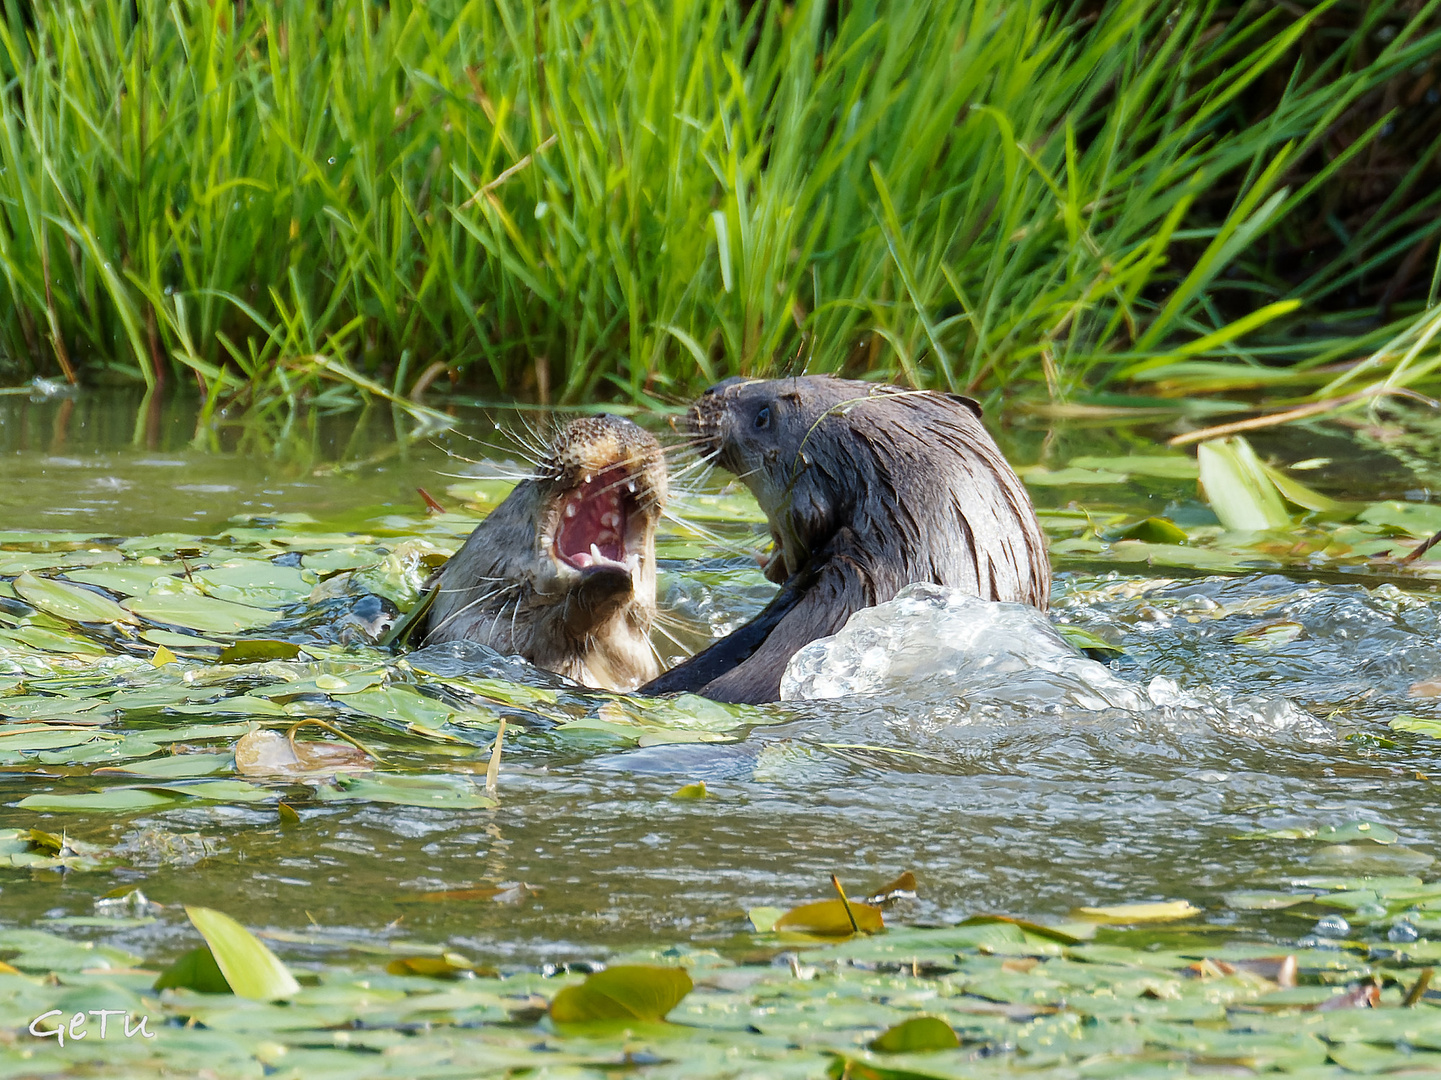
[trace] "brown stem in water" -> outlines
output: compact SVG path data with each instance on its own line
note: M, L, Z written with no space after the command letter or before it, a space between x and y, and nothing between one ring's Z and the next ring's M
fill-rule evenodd
M852 927L853 933L858 934L861 932L850 903L839 881L838 876L832 873L831 878L833 886L838 894L849 921Z

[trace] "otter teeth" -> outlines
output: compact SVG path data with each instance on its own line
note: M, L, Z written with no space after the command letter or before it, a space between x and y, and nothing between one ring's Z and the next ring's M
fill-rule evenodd
M566 505L564 512L564 516L568 519L573 518L578 514L578 506L575 502L571 502Z

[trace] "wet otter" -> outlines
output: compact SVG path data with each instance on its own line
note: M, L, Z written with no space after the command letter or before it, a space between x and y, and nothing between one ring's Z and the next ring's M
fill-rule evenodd
M667 474L656 439L629 420L603 415L572 420L559 431L533 477L522 481L473 532L462 547L442 568L425 627L424 645L456 640L472 640L597 688L629 690L654 677L659 669L649 638L655 611L655 529L667 496Z
M749 487L767 516L776 548L766 574L784 587L757 618L643 688L645 694L690 690L724 702L775 701L787 662L802 645L837 632L855 610L890 600L905 584L927 582L964 589L986 599L1023 602L1044 610L1048 605L1050 574L1045 542L1026 490L980 422L978 404L965 398L821 376L774 380L730 379L709 389L692 406L685 421L691 434Z

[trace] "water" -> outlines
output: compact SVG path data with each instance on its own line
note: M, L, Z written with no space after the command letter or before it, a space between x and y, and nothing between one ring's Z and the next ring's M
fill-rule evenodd
M1433 876L1441 741L1391 731L1396 715L1441 716L1434 697L1414 696L1413 686L1441 676L1436 603L1424 575L1378 585L1360 564L1328 567L1325 585L1305 566L1227 575L1099 566L1092 557L1056 560L1055 620L1091 631L1125 651L1097 671L1162 703L1047 701L1014 692L965 701L934 673L891 684L883 694L768 705L733 743L634 747L537 724L510 728L495 811L309 802L303 790L287 789L303 823L282 827L272 803L193 805L140 814L35 814L12 803L41 786L77 792L100 786L88 765L0 768L0 827L38 827L123 849L123 865L99 872L0 871L0 924L26 926L95 913L102 895L133 883L165 907L148 927L76 931L160 960L178 951L184 902L228 910L250 924L309 939L276 946L292 961L343 958L352 947L407 940L450 943L476 957L510 965L597 957L630 945L683 940L747 948L745 909L825 896L832 872L860 891L911 869L921 885L907 920L947 923L981 911L1057 920L1077 905L1188 898L1217 925L1290 941L1312 931L1312 920L1231 909L1224 895L1309 875L1382 871ZM97 537L169 532L212 536L236 515L284 524L281 515L307 513L325 530L431 536L416 487L441 495L454 476L494 471L450 455L512 457L453 434L397 442L409 425L385 412L228 429L197 444L193 417L179 404L141 415L85 397L75 402L0 401L0 502L7 529L70 530ZM772 590L740 550L763 539L754 519L716 523L729 548L672 528L662 543L665 595L690 628L687 645L740 623ZM1399 498L1413 481L1393 461L1329 433L1274 436L1266 447L1288 461L1330 453L1341 463L1307 480L1345 498ZM1038 504L1205 516L1191 482L1138 479L1127 486L1036 491ZM1017 464L1144 448L1145 429L1024 428L1004 435ZM1339 845L1247 835L1360 821L1385 824L1401 835L1394 846ZM483 731L445 757L435 747L397 741L393 765L484 773ZM523 882L499 900L426 900L423 894ZM670 795L691 780L706 779L712 798L676 801ZM492 438L489 413L461 415L461 431ZM603 699L577 694L567 706L578 716Z

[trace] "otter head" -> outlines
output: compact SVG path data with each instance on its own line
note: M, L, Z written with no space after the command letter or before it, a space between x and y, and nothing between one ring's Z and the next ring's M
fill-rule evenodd
M654 437L628 420L604 415L574 419L559 430L533 476L520 482L503 503L482 522L441 573L425 639L426 644L466 639L524 657L537 665L599 688L628 690L654 676L658 667L648 639L655 612L655 530L667 496L667 477L661 450Z
M595 627L629 603L640 602L653 616L655 588L654 534L667 494L667 477L661 451L654 437L630 421L605 414L572 420L557 434L534 479L539 503L536 514L536 560L532 586L540 595L567 598L567 625L578 639L593 633Z
M709 389L693 403L685 422L704 449L715 453L719 464L739 477L753 493L768 519L778 555L766 567L767 576L778 582L792 575L847 517L863 480L836 460L835 448L845 444L829 436L828 425L844 424L846 411L868 399L870 388L857 397L857 385L821 375L777 380L728 379Z

